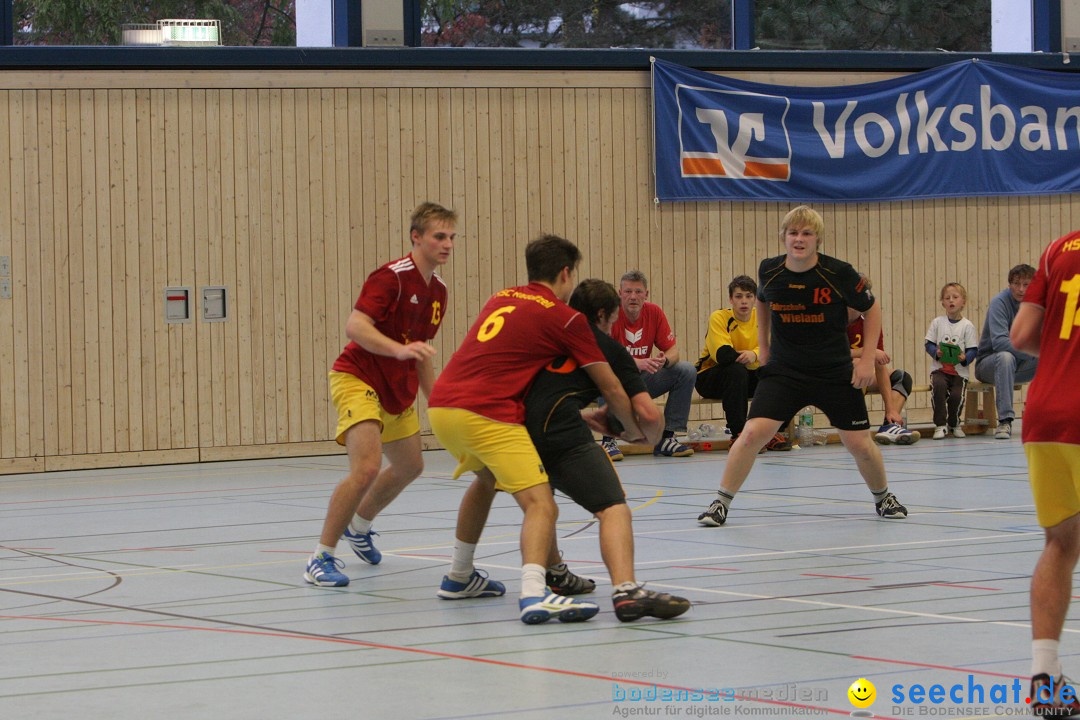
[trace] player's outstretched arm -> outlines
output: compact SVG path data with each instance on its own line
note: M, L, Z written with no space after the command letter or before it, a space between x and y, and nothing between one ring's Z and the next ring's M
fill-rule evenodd
M616 376L607 362L589 364L583 368L600 391L609 407L609 412L624 426L624 436L639 440L647 437L638 425L633 415L630 401ZM652 445L659 441L651 440Z

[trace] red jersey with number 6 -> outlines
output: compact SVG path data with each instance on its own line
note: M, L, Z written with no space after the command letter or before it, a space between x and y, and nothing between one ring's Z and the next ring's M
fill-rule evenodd
M1057 239L1047 247L1040 259L1036 273L1022 301L1044 307L1038 366L1029 390L1023 421L1022 438L1024 442L1055 442L1080 444L1080 384L1076 383L1075 373L1080 364L1080 314L1077 309L1080 298L1080 230Z
M383 335L403 343L429 340L435 336L446 308L447 290L442 278L435 274L428 283L416 267L410 255L379 267L369 275L354 306L359 311L369 316ZM378 393L380 405L388 414L399 414L409 408L415 401L418 389L416 361L404 361L371 353L351 340L333 365L333 370L353 374L369 385Z
M465 409L493 420L517 424L524 424L524 397L540 370L557 357L569 356L582 366L606 361L584 316L559 300L547 286L536 283L501 290L490 298L464 340L436 381L428 407L451 407Z

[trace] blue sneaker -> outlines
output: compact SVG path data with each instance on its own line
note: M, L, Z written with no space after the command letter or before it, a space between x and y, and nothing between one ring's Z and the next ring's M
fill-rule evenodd
M908 445L913 444L919 440L922 435L917 431L911 431L897 423L886 423L879 428L879 430L875 435L875 440L880 444L887 444Z
M313 556L308 563L304 575L304 580L313 585L325 587L336 587L347 586L350 582L349 578L337 569L344 567L344 562L327 553L323 552L317 556Z
M491 597L501 596L505 594L505 584L489 579L486 573L474 569L468 580L464 582L455 581L448 576L444 576L440 588L437 592L438 597L451 600L456 599Z
M585 621L596 615L599 611L599 606L594 603L577 601L571 598L552 593L545 596L541 596L521 598L519 602L520 612L520 619L527 624L542 624L555 616L562 622L574 622Z
M382 554L373 544L372 537L379 534L373 531L366 533L353 533L350 528L346 527L343 536L356 555L363 561L369 564L376 565L380 563L382 558Z

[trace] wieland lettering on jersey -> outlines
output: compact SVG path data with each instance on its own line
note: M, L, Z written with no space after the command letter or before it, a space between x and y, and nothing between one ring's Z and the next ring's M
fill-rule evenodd
M1068 193L1080 191L1080 77L980 61L965 61L883 82L836 87L788 87L746 82L653 60L657 194L659 200L824 200L863 201L937 197Z

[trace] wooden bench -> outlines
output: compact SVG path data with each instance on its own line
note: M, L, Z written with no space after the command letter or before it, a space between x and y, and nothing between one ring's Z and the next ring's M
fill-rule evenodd
M966 397L964 407L964 432L969 435L983 434L997 426L995 385L973 381L966 386ZM698 451L729 450L730 436L719 439L711 439L688 444ZM624 455L652 454L653 446L641 444L619 444ZM695 392L690 405L720 404L720 401L701 397ZM795 443L796 425L793 419L784 432L790 442ZM932 389L930 385L919 385L912 388L909 394L928 392ZM839 437L834 433L829 433L828 443L839 442ZM1023 384L1016 384L1013 390L1020 390ZM662 399L656 403L661 409L664 403Z

